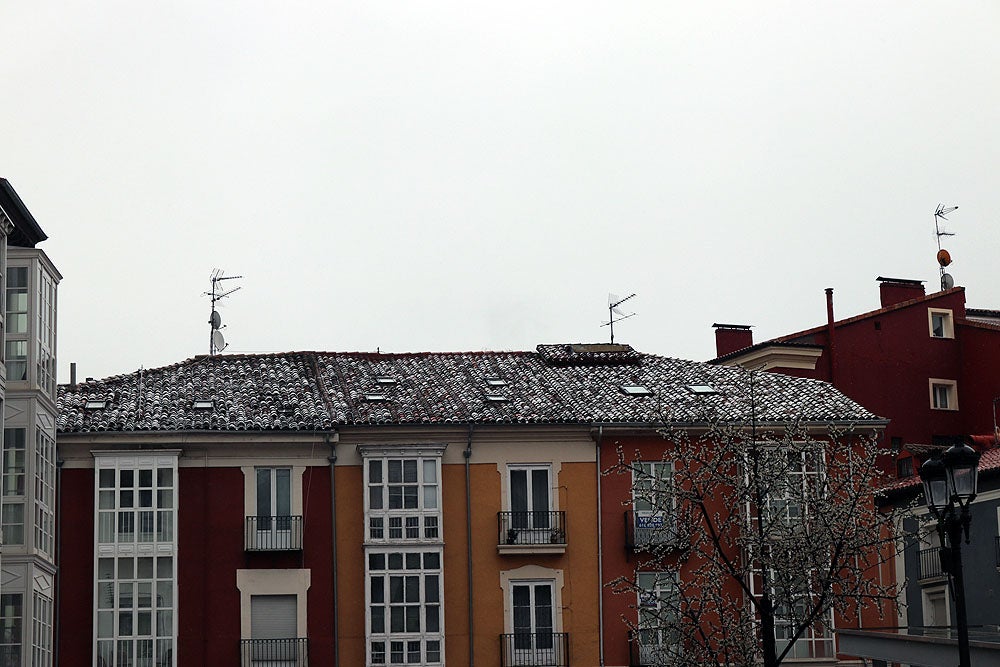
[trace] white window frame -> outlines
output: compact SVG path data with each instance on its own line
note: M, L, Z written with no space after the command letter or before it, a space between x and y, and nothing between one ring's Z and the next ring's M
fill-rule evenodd
M101 541L101 521L94 520L94 571L92 661L98 665L101 646L110 643L112 660L104 664L115 667L119 642L130 642L136 652L140 642L151 640L153 664L177 665L178 606L176 530L179 499L178 459L180 450L160 450L154 453L92 451L95 458L94 513L99 518L102 508L113 515L114 541ZM140 492L148 489L152 494L152 509L154 516L151 541L140 539L142 532L139 528ZM119 541L119 514L135 517L131 539ZM146 608L150 614L150 636L137 635ZM121 612L131 612L132 630L122 633ZM112 628L110 636L98 636L110 613ZM144 485L140 471L147 469L152 470L152 485ZM122 471L132 471L134 483L130 486L122 484ZM113 486L101 486L102 473L113 475ZM149 591L150 607L142 606L143 588ZM169 486L165 472L160 486L160 470L169 470ZM169 662L159 663L164 652L169 654ZM169 595L169 605L153 604L153 600L164 602ZM111 576L105 576L107 564L112 566ZM110 592L110 605L103 602ZM124 492L133 492L131 501Z
M558 635L563 633L563 603L564 571L560 569L553 569L535 565L526 565L515 569L500 571L500 587L503 592L504 610L504 634L514 634L513 605L513 586L523 584L529 584L550 583L552 591L553 622L552 633ZM505 646L500 650L506 650Z
M444 564L443 548L439 546L419 547L406 545L395 548L391 546L367 549L365 555L365 589L366 665L380 667L384 665L401 664L427 666L443 665L445 660ZM407 620L407 608L417 607L418 630L392 631L393 608L402 608L404 627ZM404 600L392 601L392 578L402 578ZM402 643L403 661L392 662L393 643ZM430 607L436 607L437 631L429 630ZM409 662L409 651L414 643L419 645L419 661ZM436 577L437 591L430 595L431 577ZM376 633L374 625L375 616L381 616L380 631ZM415 599L406 600L407 593L416 585ZM437 568L427 561L429 557L437 559ZM374 600L377 587L379 600ZM433 659L435 644L437 659ZM375 580L380 580L379 587L374 584Z
M632 483L633 535L636 546L665 543L675 539L677 532L677 507L674 479L675 467L673 461L662 460L636 461L632 463ZM648 493L644 493L640 486L647 478L650 482ZM644 504L648 504L649 508L640 508ZM665 483L668 488L661 488ZM669 505L664 510L664 504Z
M957 381L953 380L937 378L930 378L928 383L930 404L931 409L946 411L959 411L957 387ZM941 405L938 394L939 390L945 391L944 395L947 405Z
M507 485L506 504L506 511L512 513L516 511L513 506L513 473L522 471L526 472L526 495L528 506L526 520L527 525L523 527L514 526L514 519L512 514L511 524L514 529L524 531L553 531L552 518L552 513L557 511L556 506L556 490L553 470L553 466L549 463L516 463L507 465L506 478ZM543 509L535 508L532 503L533 498L532 487L533 471L545 471L547 478L547 507ZM545 512L545 525L535 526L535 512ZM531 544L540 543L536 540L531 539ZM548 541L542 540L543 545Z
M953 310L949 309L928 308L928 320L929 334L931 338L944 339L955 339ZM934 323L935 317L941 317L941 335L936 335Z
M364 544L443 544L442 475L442 457L445 447L437 445L400 447L358 447L362 457L364 496L365 527ZM411 481L390 482L390 467L397 461L404 476L408 462L414 462L417 476ZM404 507L390 508L391 487L401 487ZM405 490L408 486L416 489L416 507L405 507ZM372 499L377 496L381 507L372 507ZM377 480L373 478L374 467L378 470Z
M661 571L640 571L636 573L637 595L636 609L637 613L637 631L636 639L642 664L658 664L671 656L676 656L680 650L680 636L679 627L671 629L663 626L664 609L677 609L677 601L669 598L679 596L679 580L677 572ZM652 624L648 618L644 619L644 609L654 608ZM652 587L647 587L642 584L652 576Z
M236 586L240 595L240 637L244 640L252 639L251 616L251 597L261 595L296 595L296 631L299 638L308 638L307 594L311 584L311 569L237 569L236 574Z

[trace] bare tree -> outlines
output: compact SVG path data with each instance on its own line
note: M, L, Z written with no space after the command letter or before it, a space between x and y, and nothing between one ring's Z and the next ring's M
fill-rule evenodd
M853 623L866 608L881 616L893 608L898 591L895 581L886 581L881 567L897 553L893 530L898 512L878 509L876 499L883 475L877 467L880 433L843 424L820 425L795 419L782 423L756 424L757 407L753 397L753 374L749 374L750 420L722 420L706 409L704 427L671 428L669 414L664 414L664 451L661 466L619 448L617 465L605 474L632 475L632 528L637 554L635 574L612 581L614 590L634 596L636 616L626 620L637 637L644 665L760 665L775 667L791 657L834 657L832 630L834 617Z

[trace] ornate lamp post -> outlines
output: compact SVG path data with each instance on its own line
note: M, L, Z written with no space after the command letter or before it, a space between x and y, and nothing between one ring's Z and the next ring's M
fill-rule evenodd
M962 535L968 545L970 520L969 506L976 496L977 490L979 453L966 444L949 447L942 457L929 459L920 468L920 474L928 507L938 522L938 532L942 537L947 536L947 546L942 538L941 557L942 569L953 578L954 586L960 667L971 667L961 549Z

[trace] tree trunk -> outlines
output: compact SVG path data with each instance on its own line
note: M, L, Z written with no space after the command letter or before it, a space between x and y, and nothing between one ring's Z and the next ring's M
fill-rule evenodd
M761 598L759 609L761 624L761 632L763 655L763 667L778 667L778 663L776 647L775 630L773 608L769 595L765 594Z

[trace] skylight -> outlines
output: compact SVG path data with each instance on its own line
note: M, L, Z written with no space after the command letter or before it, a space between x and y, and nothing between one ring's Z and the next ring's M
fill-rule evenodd
M214 400L210 399L195 399L192 405L193 409L198 410L210 410L214 408Z
M493 387L500 387L507 386L507 381L499 377L494 376L492 377L487 377L486 380L487 385Z
M485 399L490 402L509 402L510 399L508 397L498 394L486 394Z
M393 385L397 384L397 380L395 378L386 376L378 376L376 382L380 385Z
M383 394L371 393L367 393L365 396L365 400L371 402L379 402L386 401L387 397Z
M689 392L696 395L717 395L721 393L719 390L710 385L704 384L698 384L694 385L686 385L685 389Z
M95 410L102 409L106 408L107 404L107 400L88 400L85 404L84 408L88 410Z
M648 388L642 385L621 385L622 392L631 396L650 396L653 392Z

